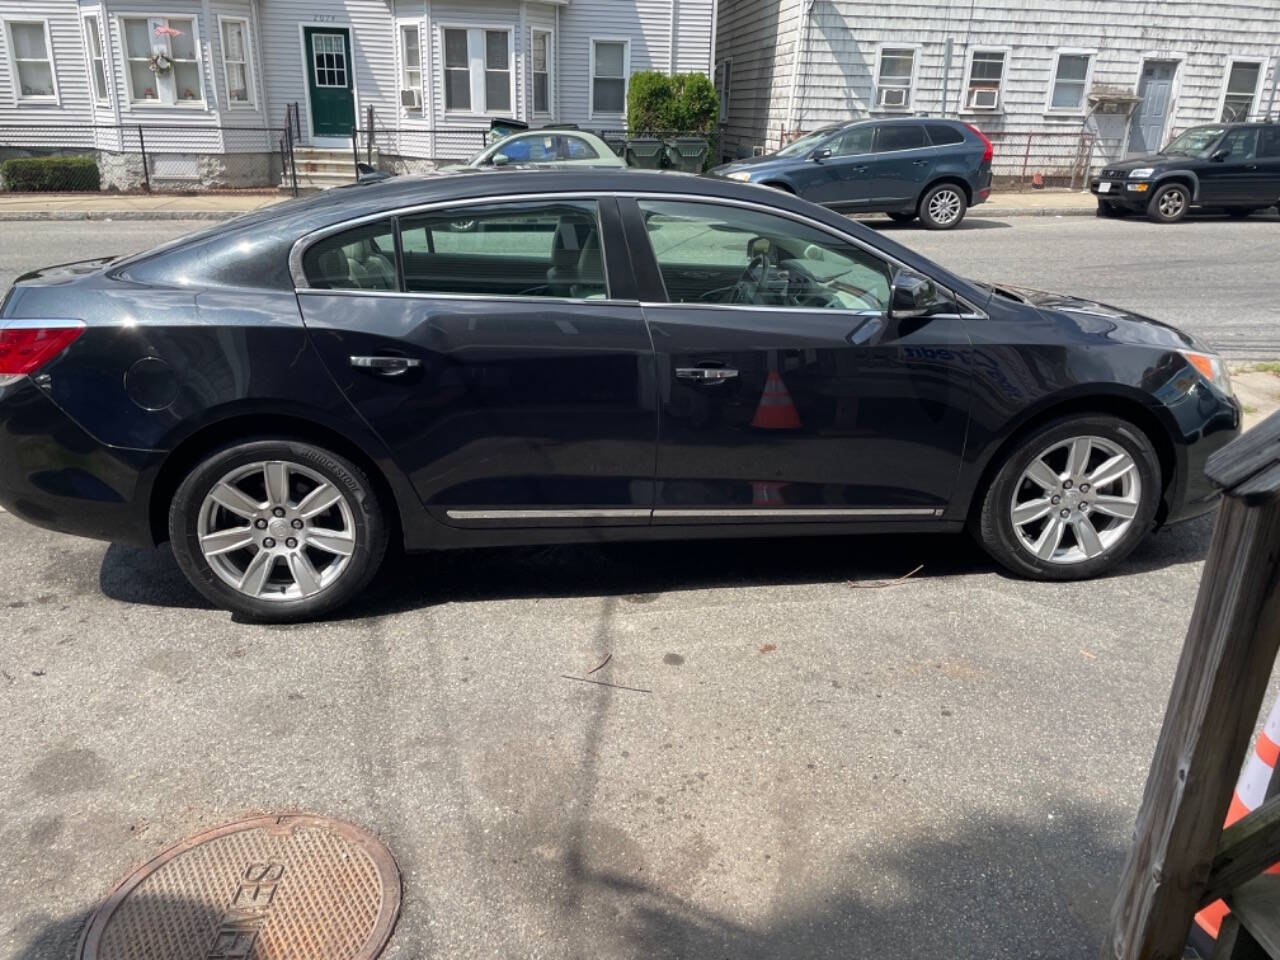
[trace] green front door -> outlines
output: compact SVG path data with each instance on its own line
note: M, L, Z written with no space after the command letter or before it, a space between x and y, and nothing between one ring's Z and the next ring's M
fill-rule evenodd
M312 134L319 137L351 137L355 121L349 34L345 28L304 27L304 36L308 70L307 81L309 90Z

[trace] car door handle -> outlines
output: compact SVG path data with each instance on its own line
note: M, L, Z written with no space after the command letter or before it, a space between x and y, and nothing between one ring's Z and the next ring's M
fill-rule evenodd
M912 161L913 165L919 166L926 165L929 161L925 159L917 159Z
M376 356L349 356L350 366L363 369L368 369L381 374L392 376L402 374L412 368L421 367L420 359L395 356Z
M722 367L683 367L675 369L675 374L678 379L691 380L705 382L722 382L740 375L737 369Z

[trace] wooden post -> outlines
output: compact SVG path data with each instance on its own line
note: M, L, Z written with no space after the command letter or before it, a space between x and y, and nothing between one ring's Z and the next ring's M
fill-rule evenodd
M1203 900L1233 786L1257 719L1280 640L1280 419L1280 412L1210 457L1205 473L1225 492L1144 795L1101 956L1106 960L1179 960L1195 912Z

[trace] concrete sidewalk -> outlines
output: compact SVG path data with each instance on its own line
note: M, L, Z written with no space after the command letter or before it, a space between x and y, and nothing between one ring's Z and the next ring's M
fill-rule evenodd
M212 192L192 195L157 194L56 194L0 193L0 221L65 220L151 220L226 219L287 199L287 195L270 192L219 193ZM1093 213L1096 203L1088 192L1041 191L995 194L987 202L974 209L972 216L991 217L1035 215L1049 216Z

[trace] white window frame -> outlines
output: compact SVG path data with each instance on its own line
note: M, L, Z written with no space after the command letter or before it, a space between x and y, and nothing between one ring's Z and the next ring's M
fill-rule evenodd
M11 78L13 95L15 103L47 104L60 105L60 93L48 17L5 17L4 24L8 63ZM47 61L49 65L53 90L53 95L23 95L18 70L18 59L15 54L12 28L14 24L29 25L41 24L43 30Z
M884 43L877 45L875 62L872 77L872 100L869 112L894 114L909 113L913 110L915 88L917 84L920 62L921 44L903 43ZM880 106L881 70L882 62L886 51L910 51L912 55L912 64L905 104L900 106ZM892 89L905 89L896 86Z
M198 111L208 111L208 95L206 89L209 80L206 75L198 13L187 13L120 11L114 15L116 29L119 37L123 68L126 82L125 90L127 97L124 106L131 110L135 108ZM195 62L200 78L200 100L181 100L176 97L170 101L159 98L152 100L135 98L131 71L129 65L131 59L150 59L146 58L130 58L124 20L142 19L148 22L148 32L151 36L150 20L164 20L166 25L173 19L189 20L192 25L192 42L196 57Z
M100 12L95 9L82 12L81 19L82 36L91 97L96 106L110 106L111 98L111 80L106 53L106 38L103 30ZM104 85L103 97L98 96L95 79L94 61L101 59ZM91 40L90 23L96 27L101 55L95 58Z
M1221 91L1215 115L1217 122L1228 122L1221 119L1225 107L1231 73L1237 63L1255 64L1259 67L1258 74L1249 109L1245 116L1239 121L1230 122L1242 122L1246 121L1257 112L1260 92L1267 74L1269 65L1268 58L1259 56L1229 56L1223 74Z
M623 58L623 109L618 112L602 112L598 115L605 118L625 118L629 91L629 80L631 73L631 38L618 36L592 36L588 38L589 58L588 83L588 119L594 119L597 115L594 103L594 89L596 54L596 43L620 43L624 45Z
M483 24L450 22L436 24L440 47L438 78L441 85L442 105L446 116L451 118L474 117L514 116L517 107L516 84L517 67L514 45L516 30L514 24L496 23ZM467 32L468 42L468 61L471 99L470 110L450 109L445 102L444 72L445 68L445 30L463 30ZM494 32L506 32L508 42L509 108L490 109L487 102L485 73L487 69L485 33ZM475 42L477 32L480 40Z
M726 57L715 64L713 74L715 87L719 102L719 120L722 124L727 121L731 105L732 65L733 61L732 57Z
M1002 111L1004 106L1004 86L1008 78L1012 51L1012 47L995 45L981 45L970 48L966 55L963 87L962 85L960 113L989 114ZM996 89L996 104L991 107L978 107L970 105L970 95L973 79L972 74L975 57L981 54L998 54L1003 54L1003 64L1000 81Z
M1092 77L1096 65L1098 53L1097 49L1079 48L1061 48L1055 51L1047 86L1045 104L1045 113L1052 116L1071 117L1084 116L1088 108L1088 97L1092 84ZM1088 56L1088 62L1079 106L1072 108L1056 108L1052 106L1054 90L1056 86L1061 56Z
M554 50L555 38L553 29L531 28L530 41L530 110L535 117L550 117L554 116L555 94L555 57ZM545 73L547 77L547 110L536 110L536 88L533 52L534 41L539 35L546 36L546 68Z
M418 117L424 114L425 106L426 86L424 82L423 31L422 22L416 18L400 18L395 21L397 66L397 108L402 116ZM420 104L415 108L407 107L400 103L400 91L416 88L407 83L407 74L410 69L415 69L418 74L418 83L416 87ZM417 39L418 63L416 68L408 67L407 53L408 49L404 32L409 29L416 30Z
M257 110L256 85L256 78L253 64L255 51L248 18L238 16L218 14L218 36L223 67L223 77L226 88L226 101L229 110ZM231 84L227 67L226 35L224 25L229 22L241 24L245 57L244 62L247 90L250 99L246 102L233 101L231 97Z

